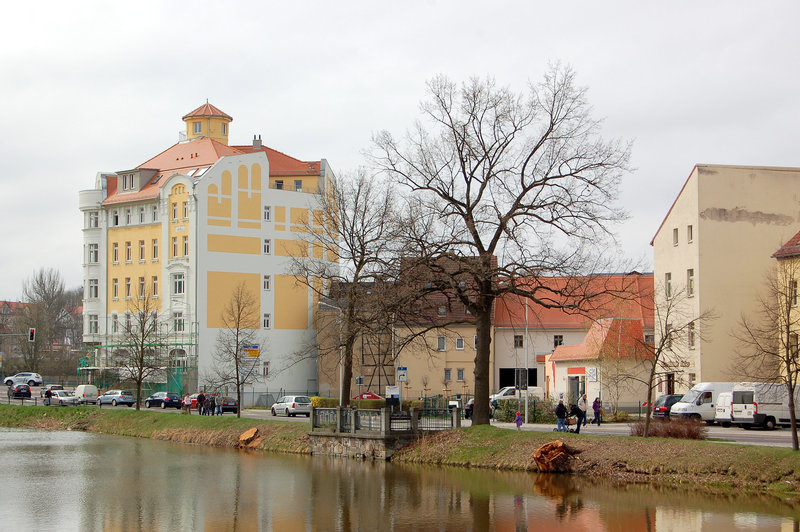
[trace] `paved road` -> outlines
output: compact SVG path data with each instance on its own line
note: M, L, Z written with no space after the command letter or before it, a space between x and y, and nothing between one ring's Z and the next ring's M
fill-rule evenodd
M771 431L759 429L746 430L736 427L724 428L720 426L709 426L708 431L708 437L714 440L736 444L744 444L783 447L791 447L791 431L787 429L778 429ZM630 427L623 423L605 423L598 427L590 424L582 428L581 434L592 435L630 435ZM241 417L265 420L277 420L304 423L308 423L308 419L304 416L290 417L274 417L269 410L261 409L244 409ZM521 430L550 432L555 428L551 425L528 424L523 426ZM44 400L39 397L39 387L33 387L31 399L25 399L24 404L29 405L37 404L42 405ZM512 423L492 422L494 426L511 430L516 430L516 426ZM170 408L165 409L156 408L150 410L176 414L182 411ZM21 404L20 399L10 399L2 397L2 403ZM103 405L103 409L109 408L126 409L134 407ZM467 420L462 420L462 426L470 426L471 422ZM229 416L234 414L227 413L224 415ZM192 413L196 415L196 410Z

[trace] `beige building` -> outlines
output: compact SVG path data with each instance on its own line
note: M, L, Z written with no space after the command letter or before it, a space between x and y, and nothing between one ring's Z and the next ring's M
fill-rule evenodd
M676 343L683 349L681 367L675 369L679 392L698 381L728 381L737 345L732 333L738 325L741 313L754 313L757 309L757 298L772 263L771 254L795 234L800 226L800 168L711 165L696 165L693 169L651 242L654 249L654 270L656 286L656 304L663 304L665 297L680 298L684 315L691 319L706 311L713 311L717 318L709 322L688 341Z

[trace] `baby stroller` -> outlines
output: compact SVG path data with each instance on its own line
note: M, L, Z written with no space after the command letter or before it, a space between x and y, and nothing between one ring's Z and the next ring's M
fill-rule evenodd
M565 419L566 430L559 430L558 426L552 430L554 431L552 432L568 432L573 433L575 432L574 428L570 428L570 425L575 426L576 422L576 419L572 416L567 416Z

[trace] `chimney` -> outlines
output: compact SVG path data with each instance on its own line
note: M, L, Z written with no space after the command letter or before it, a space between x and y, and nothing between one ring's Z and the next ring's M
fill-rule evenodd
M257 149L260 150L262 146L261 135L255 136L254 134L253 145L253 149Z

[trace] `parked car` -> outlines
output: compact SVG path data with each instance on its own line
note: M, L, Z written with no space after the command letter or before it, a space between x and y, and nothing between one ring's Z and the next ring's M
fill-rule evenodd
M732 423L746 429L753 427L760 427L771 430L779 426L789 427L791 423L791 410L789 406L789 393L784 384L780 383L750 382L742 382L735 385L732 391ZM793 396L795 416L800 413L800 387L795 386Z
M43 381L41 375L37 373L27 372L22 372L9 377L6 377L4 381L7 386L10 386L16 384L26 384L30 386L42 385Z
M280 414L293 417L299 414L303 414L310 418L310 411L311 401L309 397L305 396L300 396L290 395L281 397L271 406L271 412L274 417Z
M93 385L89 384L81 384L76 387L74 393L76 397L78 404L97 404L97 400L99 393L97 387Z
M684 396L681 394L668 394L659 396L653 404L653 412L652 414L653 418L668 419L670 416L672 406L680 400Z
M41 388L40 393L40 397L45 397L45 394L48 389L52 391L60 390L64 389L62 385L58 384L48 384Z
M73 392L63 390L53 390L51 399L50 404L55 405L56 404L60 406L73 406L77 405L77 399Z
M98 406L105 404L110 404L113 406L124 404L128 406L133 406L136 402L132 392L125 390L110 390L97 397L97 402Z
M8 388L8 397L19 398L31 398L31 389L29 385L25 384L16 384Z
M149 396L145 401L146 408L155 407L161 407L163 410L169 407L179 409L182 407L182 400L179 394L167 392L157 392Z
M223 413L228 412L237 413L239 409L238 401L234 398L230 397L223 397L220 399L221 405L221 412Z

